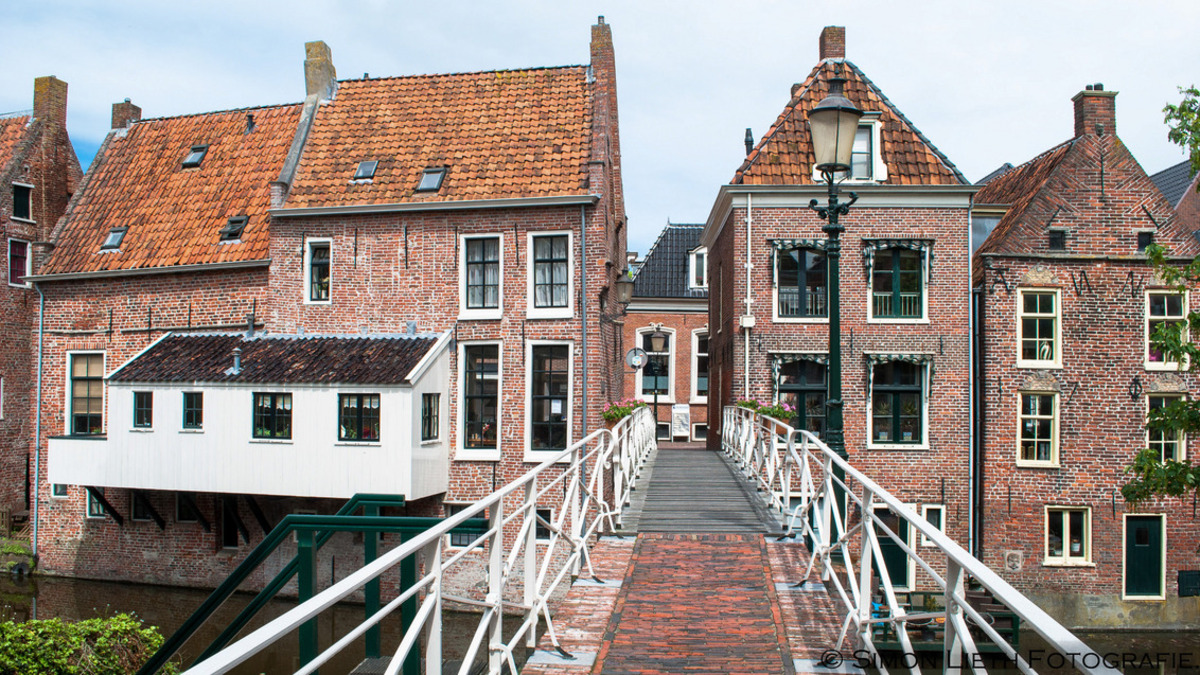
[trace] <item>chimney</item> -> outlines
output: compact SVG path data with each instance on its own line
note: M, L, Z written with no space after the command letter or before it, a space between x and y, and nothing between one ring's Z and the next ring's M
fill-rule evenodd
M61 128L66 128L67 83L53 76L37 77L34 83L34 116L40 120L52 123Z
M845 59L845 28L840 26L826 26L821 33L819 41L819 54L821 62L827 59Z
M305 42L306 59L305 64L306 96L316 95L323 100L328 100L332 98L337 86L336 73L332 60L330 48L322 41Z
M751 128L746 128L744 140L746 154L749 155L752 151L754 147L754 137Z
M112 104L112 114L111 129L118 129L126 128L132 123L140 120L142 111L140 107L132 104L129 98L125 98L123 102Z
M1089 134L1104 135L1115 134L1115 98L1118 92L1112 91L1105 91L1103 84L1097 83L1088 85L1072 99L1074 103L1075 135L1076 138Z

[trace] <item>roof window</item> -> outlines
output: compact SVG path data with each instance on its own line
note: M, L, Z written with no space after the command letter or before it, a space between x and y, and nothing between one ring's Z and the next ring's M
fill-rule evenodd
M127 227L120 227L116 228L112 228L101 246L101 250L113 250L119 248L128 229Z
M1151 231L1142 231L1137 233L1137 249L1139 253L1145 252L1148 246L1154 243L1154 233Z
M437 191L441 188L446 172L446 167L430 168L424 170L421 180L416 191Z
M359 163L353 176L353 180L368 180L373 179L379 161L371 160L366 160Z
M232 241L240 239L241 234L248 222L248 216L243 215L235 216L229 218L226 225L220 231L220 241Z
M199 167L205 156L209 147L208 145L195 145L190 148L188 153L183 160L182 165L183 168L192 168Z

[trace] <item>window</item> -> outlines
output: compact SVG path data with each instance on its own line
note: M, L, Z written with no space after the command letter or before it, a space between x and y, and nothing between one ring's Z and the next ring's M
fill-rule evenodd
M93 493L97 493L103 497L105 490L103 487L93 487L85 489L86 495L86 517L90 519L102 519L106 517L106 513L102 503L95 497Z
M657 395L668 400L673 400L672 364L673 360L673 332L663 329L665 335L662 351L654 351L651 337L654 327L639 329L640 346L647 354L647 362L640 370L638 374L639 385L638 392L640 397L650 399Z
M868 180L872 178L874 161L873 156L873 142L872 125L859 125L854 138L851 160L850 178L860 180Z
M1020 393L1019 426L1020 424L1018 464L1053 466L1058 464L1057 449L1058 427L1057 393Z
M182 429L203 429L203 392L183 392L183 416Z
M292 435L292 395L288 393L254 393L253 428L253 438L262 439L290 439Z
M777 401L793 406L797 412L791 423L797 428L807 430L822 438L826 425L827 378L827 366L815 360L798 359L778 364Z
M1137 251L1140 253L1145 252L1148 246L1154 243L1154 233L1149 231L1137 232Z
M330 303L331 240L326 239L320 240L310 240L307 246L306 277L306 285L308 289L306 299L310 303Z
M32 221L32 185L15 183L12 185L13 193L13 203L12 218L18 220Z
M416 191L439 191L442 185L447 171L445 168L430 168L424 170L419 184Z
M133 410L133 424L134 428L152 428L152 403L153 397L152 392L133 392L133 399L134 403Z
M692 424L692 441L706 441L708 428L706 424Z
M1156 332L1160 326L1165 326L1172 330L1179 331L1183 339L1187 339L1186 324L1187 298L1184 293L1152 291L1146 293L1145 334L1145 367L1149 369L1173 370L1178 369L1180 364L1169 355L1155 348L1153 341Z
M872 365L872 441L877 444L920 444L924 442L923 425L923 404L925 372L924 365L903 361L883 361Z
M777 314L779 318L823 319L828 317L827 292L827 269L825 252L819 250L799 248L777 251Z
M463 445L464 449L497 449L499 382L499 345L493 344L467 345L463 348L463 399L464 414Z
M1046 544L1044 565L1056 565L1085 564L1090 561L1090 509L1084 508L1046 507Z
M104 364L104 355L96 353L88 354L72 354L70 375L71 399L70 434L75 435L99 435L103 433L104 390L103 386Z
M1059 293L1055 290L1021 290L1018 294L1019 341L1017 363L1017 367L1057 367L1061 365L1060 348Z
M940 504L926 504L922 506L922 517L941 532L945 532L945 524L944 520L945 510L944 506ZM923 546L936 546L935 542L927 537L924 533L921 536L921 542Z
M68 492L68 488L67 484L55 483L51 485L51 496L57 498L65 498L69 496Z
M564 450L568 446L570 411L570 344L531 344L530 349L529 369L530 395L530 450L537 451Z
M449 539L449 546L456 547L464 547L469 546L478 535L459 533L452 533L448 535ZM467 508L470 504L455 504L443 503L444 517L449 518L460 513Z
M29 242L15 239L8 239L8 248L9 263L8 270L8 284L15 286L29 287L29 283L24 278L32 274L31 265L32 260L29 251Z
M235 241L240 240L241 235L249 220L248 216L242 215L228 218L226 225L219 230L220 238L221 241Z
M238 538L240 521L237 511L237 503L235 497L226 496L221 499L221 521L220 536L222 548L238 548L239 544Z
M1186 448L1185 437L1180 429L1147 429L1147 447L1157 452L1161 461L1173 460L1182 461L1186 458ZM1149 411L1160 410L1170 405L1183 400L1183 396L1178 394L1148 395L1148 407Z
M536 539L540 541L548 541L551 537L551 533L550 524L553 523L553 510L549 508L536 508L536 515L537 519L536 526Z
M374 177L378 163L378 161L372 160L366 160L359 163L352 178L354 180L370 180Z
M571 306L571 271L569 263L570 237L566 233L552 235L531 235L532 265L531 293L533 310L566 309ZM569 316L569 312L538 312L534 311L529 313L534 316Z
M440 393L423 393L422 398L421 423L421 441L428 441L437 440L440 436L439 424L440 418Z
M1065 250L1066 246L1065 238L1066 232L1062 230L1050 230L1048 233L1048 248L1051 250Z
M195 493L176 493L175 498L175 521L181 523L187 523L198 522L198 515L191 505L195 503Z
M464 237L462 249L462 298L461 313L468 318L500 318L502 282L501 244L503 239L499 236Z
M341 394L339 398L339 440L346 441L380 441L380 394Z
M129 228L123 227L112 228L109 232L101 246L101 250L118 250L128 229Z
M656 427L656 440L666 440L668 441L672 439L671 432L671 425L667 422L657 422Z
M900 248L877 250L873 266L872 293L872 319L923 319L923 277L924 255L922 251Z
M151 512L147 502L148 498L144 495L130 490L131 510L131 520L140 522L152 520Z
M199 167L206 155L209 145L196 145L191 147L182 162L182 168L192 168Z
M705 332L693 332L692 361L692 403L703 403L707 402L709 387L709 334Z
M702 247L692 251L689 255L689 289L704 289L708 287L707 274L707 248Z

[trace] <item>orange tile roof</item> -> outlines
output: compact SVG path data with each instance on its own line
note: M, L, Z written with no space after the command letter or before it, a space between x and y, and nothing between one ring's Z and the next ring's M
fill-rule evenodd
M844 95L864 112L880 112L883 125L881 133L882 157L887 166L887 184L967 184L965 177L887 98L853 63L842 60L826 60L816 66L775 122L747 157L733 179L733 184L811 184L814 160L806 114L829 93L827 78L837 75L846 79Z
M587 194L587 163L591 156L591 91L586 66L340 81L334 100L320 105L285 208L305 208ZM435 192L414 192L425 168L443 166L449 167L441 189ZM352 182L351 178L360 160L379 161L373 180Z
M0 119L0 171L7 169L21 141L25 138L30 115L18 116Z
M171 266L262 260L268 258L270 182L277 179L298 125L301 105L293 104L140 121L106 139L67 214L54 236L56 247L41 273L50 274L144 269ZM232 215L250 216L239 242L220 242L219 230ZM99 249L112 227L129 227L118 253ZM199 168L182 168L182 162L192 145L210 145ZM247 134L247 115L253 115L254 129Z
M1054 147L1029 161L1006 172L990 181L976 194L975 204L1008 205L1008 209L979 249L980 254L998 250L1018 227L1027 209L1045 185L1074 143L1074 139Z

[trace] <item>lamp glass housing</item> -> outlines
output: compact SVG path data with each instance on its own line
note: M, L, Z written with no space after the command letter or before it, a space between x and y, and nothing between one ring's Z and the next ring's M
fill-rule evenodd
M615 282L615 298L617 302L628 305L631 302L634 284L633 280L627 272L623 272Z
M657 330L649 336L652 351L658 353L665 351L667 335L660 330Z
M855 107L842 93L843 80L839 78L830 78L830 94L813 108L808 116L816 165L819 170L844 171L849 169L852 159L853 145L859 122L863 116L863 112Z

